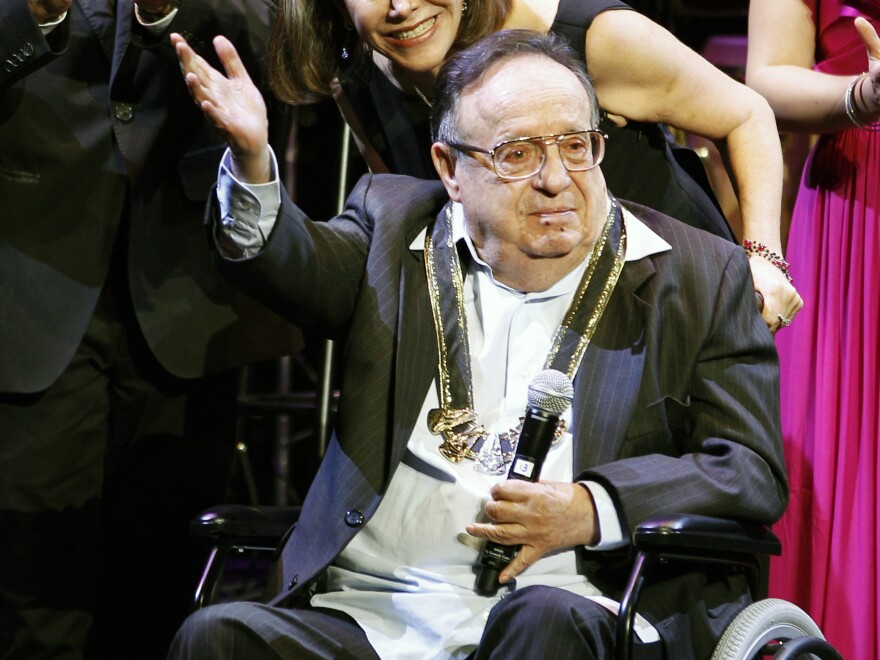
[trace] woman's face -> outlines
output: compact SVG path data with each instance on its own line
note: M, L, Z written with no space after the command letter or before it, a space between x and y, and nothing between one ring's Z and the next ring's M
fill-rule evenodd
M399 67L411 73L436 72L441 66L453 44L460 24L462 0L344 0L344 6L354 27L361 39L375 50L383 54Z

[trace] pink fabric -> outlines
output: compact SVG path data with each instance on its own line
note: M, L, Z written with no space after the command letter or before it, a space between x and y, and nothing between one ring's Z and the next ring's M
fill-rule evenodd
M880 133L853 129L821 138L806 163L796 204L786 254L805 305L792 326L776 335L782 373L782 423L792 494L788 510L776 530L782 541L784 556L771 562L770 595L796 602L814 618L828 638L848 660L880 659L878 580L880 565L880 370L880 160ZM857 74L867 69L865 52L852 27L853 5L818 0L821 29L816 51L824 57L815 68L839 74ZM873 2L872 21L880 26L880 4Z

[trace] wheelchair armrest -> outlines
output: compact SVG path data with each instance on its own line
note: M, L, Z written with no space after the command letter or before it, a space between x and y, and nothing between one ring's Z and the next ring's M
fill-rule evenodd
M647 519L638 526L633 535L633 544L639 550L652 551L662 553L667 552L686 551L690 552L704 550L710 553L714 551L755 554L774 555L781 555L781 543L774 533L764 526L735 520L690 514L657 515Z
M633 533L632 542L637 554L620 606L616 635L616 657L620 660L629 660L632 656L633 624L640 596L653 567L657 562L670 560L707 562L739 566L745 573L753 594L764 591L765 587L760 578L760 556L781 554L781 543L774 533L764 526L740 521L693 514L665 514L651 517L640 523Z
M207 509L190 522L190 535L210 539L212 548L194 595L193 610L199 609L214 601L227 556L238 549L260 552L274 552L287 531L295 524L300 512L300 507L272 506L254 506L231 504L222 504Z
M222 504L205 510L195 519L190 522L190 533L195 536L208 537L216 540L224 538L251 539L281 539L299 517L300 508L289 506L254 506L231 504Z

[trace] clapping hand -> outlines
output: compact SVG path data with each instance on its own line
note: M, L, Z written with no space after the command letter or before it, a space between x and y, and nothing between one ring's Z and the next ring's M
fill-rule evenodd
M40 25L54 21L60 18L71 6L73 0L27 0L28 6L37 24Z
M134 0L135 5L141 10L157 16L168 14L178 6L178 0Z
M268 122L266 106L260 91L255 86L231 42L223 36L215 37L213 44L225 71L225 75L214 68L191 48L180 34L172 33L171 38L189 91L207 118L223 135L232 153L232 172L240 180L247 183L264 183L270 180L271 158L268 145Z

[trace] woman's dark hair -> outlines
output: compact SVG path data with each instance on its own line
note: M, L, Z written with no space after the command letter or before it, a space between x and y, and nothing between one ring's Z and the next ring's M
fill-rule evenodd
M271 87L276 96L287 103L296 104L315 103L333 94L335 80L344 80L346 75L367 52L367 48L353 29L346 27L344 16L333 0L278 0L269 42L268 67ZM511 0L468 0L468 8L464 13L453 50L457 51L468 46L484 36L500 28L509 13ZM350 54L346 60L342 58L343 48Z
M545 33L521 29L515 29L495 32L449 58L440 70L434 85L431 127L434 140L447 143L466 141L466 136L461 135L456 116L459 100L466 91L480 80L493 65L511 58L529 55L544 56L566 67L576 76L588 94L590 105L592 127L598 126L600 113L595 92L582 59L578 57L564 38L552 33Z

